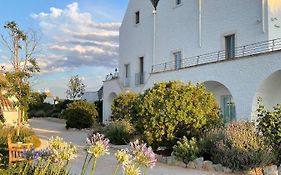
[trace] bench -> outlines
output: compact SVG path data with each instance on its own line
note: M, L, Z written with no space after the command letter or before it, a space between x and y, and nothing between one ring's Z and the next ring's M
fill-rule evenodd
M9 165L12 165L12 163L26 160L25 158L22 158L23 152L27 151L32 149L33 145L32 143L12 143L12 137L9 133L7 137L8 143L9 159Z

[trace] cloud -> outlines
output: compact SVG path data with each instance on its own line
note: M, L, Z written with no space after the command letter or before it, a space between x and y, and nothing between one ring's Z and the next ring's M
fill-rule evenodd
M108 22L104 23L95 21L90 13L84 12L80 12L78 3L75 2L68 5L63 9L52 7L49 12L43 12L36 14L32 14L31 17L38 22L44 38L44 50L42 55L40 55L39 62L43 72L54 71L63 71L69 68L76 68L84 65L101 67L112 68L117 66L118 50L118 40L120 23L113 23Z

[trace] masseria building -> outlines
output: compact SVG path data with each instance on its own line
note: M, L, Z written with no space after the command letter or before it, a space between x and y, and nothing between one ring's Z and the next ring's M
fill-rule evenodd
M213 92L226 121L246 119L250 120L254 119L257 106L257 98L261 97L265 106L270 108L281 102L281 4L279 0L166 0L154 1L154 7L150 0L130 0L120 30L119 73L110 74L104 82L103 111L103 122L110 120L112 99L120 93L126 91L142 92L146 89L152 87L155 82L178 80L185 82L204 83L209 91Z

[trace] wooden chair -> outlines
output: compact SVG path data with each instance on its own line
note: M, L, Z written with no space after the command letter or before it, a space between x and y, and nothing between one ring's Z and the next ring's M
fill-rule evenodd
M22 158L22 155L24 151L27 151L32 149L33 145L32 143L12 143L12 138L10 134L9 133L7 139L8 141L9 160L9 165L10 165L14 162L23 161L27 159Z

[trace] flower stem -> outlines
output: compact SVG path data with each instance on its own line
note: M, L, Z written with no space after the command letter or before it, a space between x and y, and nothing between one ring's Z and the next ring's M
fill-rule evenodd
M92 168L90 174L90 175L94 175L95 170L96 166L97 160L98 159L94 158Z
M117 175L118 170L120 165L121 164L117 163L115 169L114 174L112 175Z
M85 160L85 168L84 165L82 171L81 175L85 175L86 172L88 168L89 164L93 157L93 156L90 157L87 163L86 162L88 155L87 153L87 156Z

